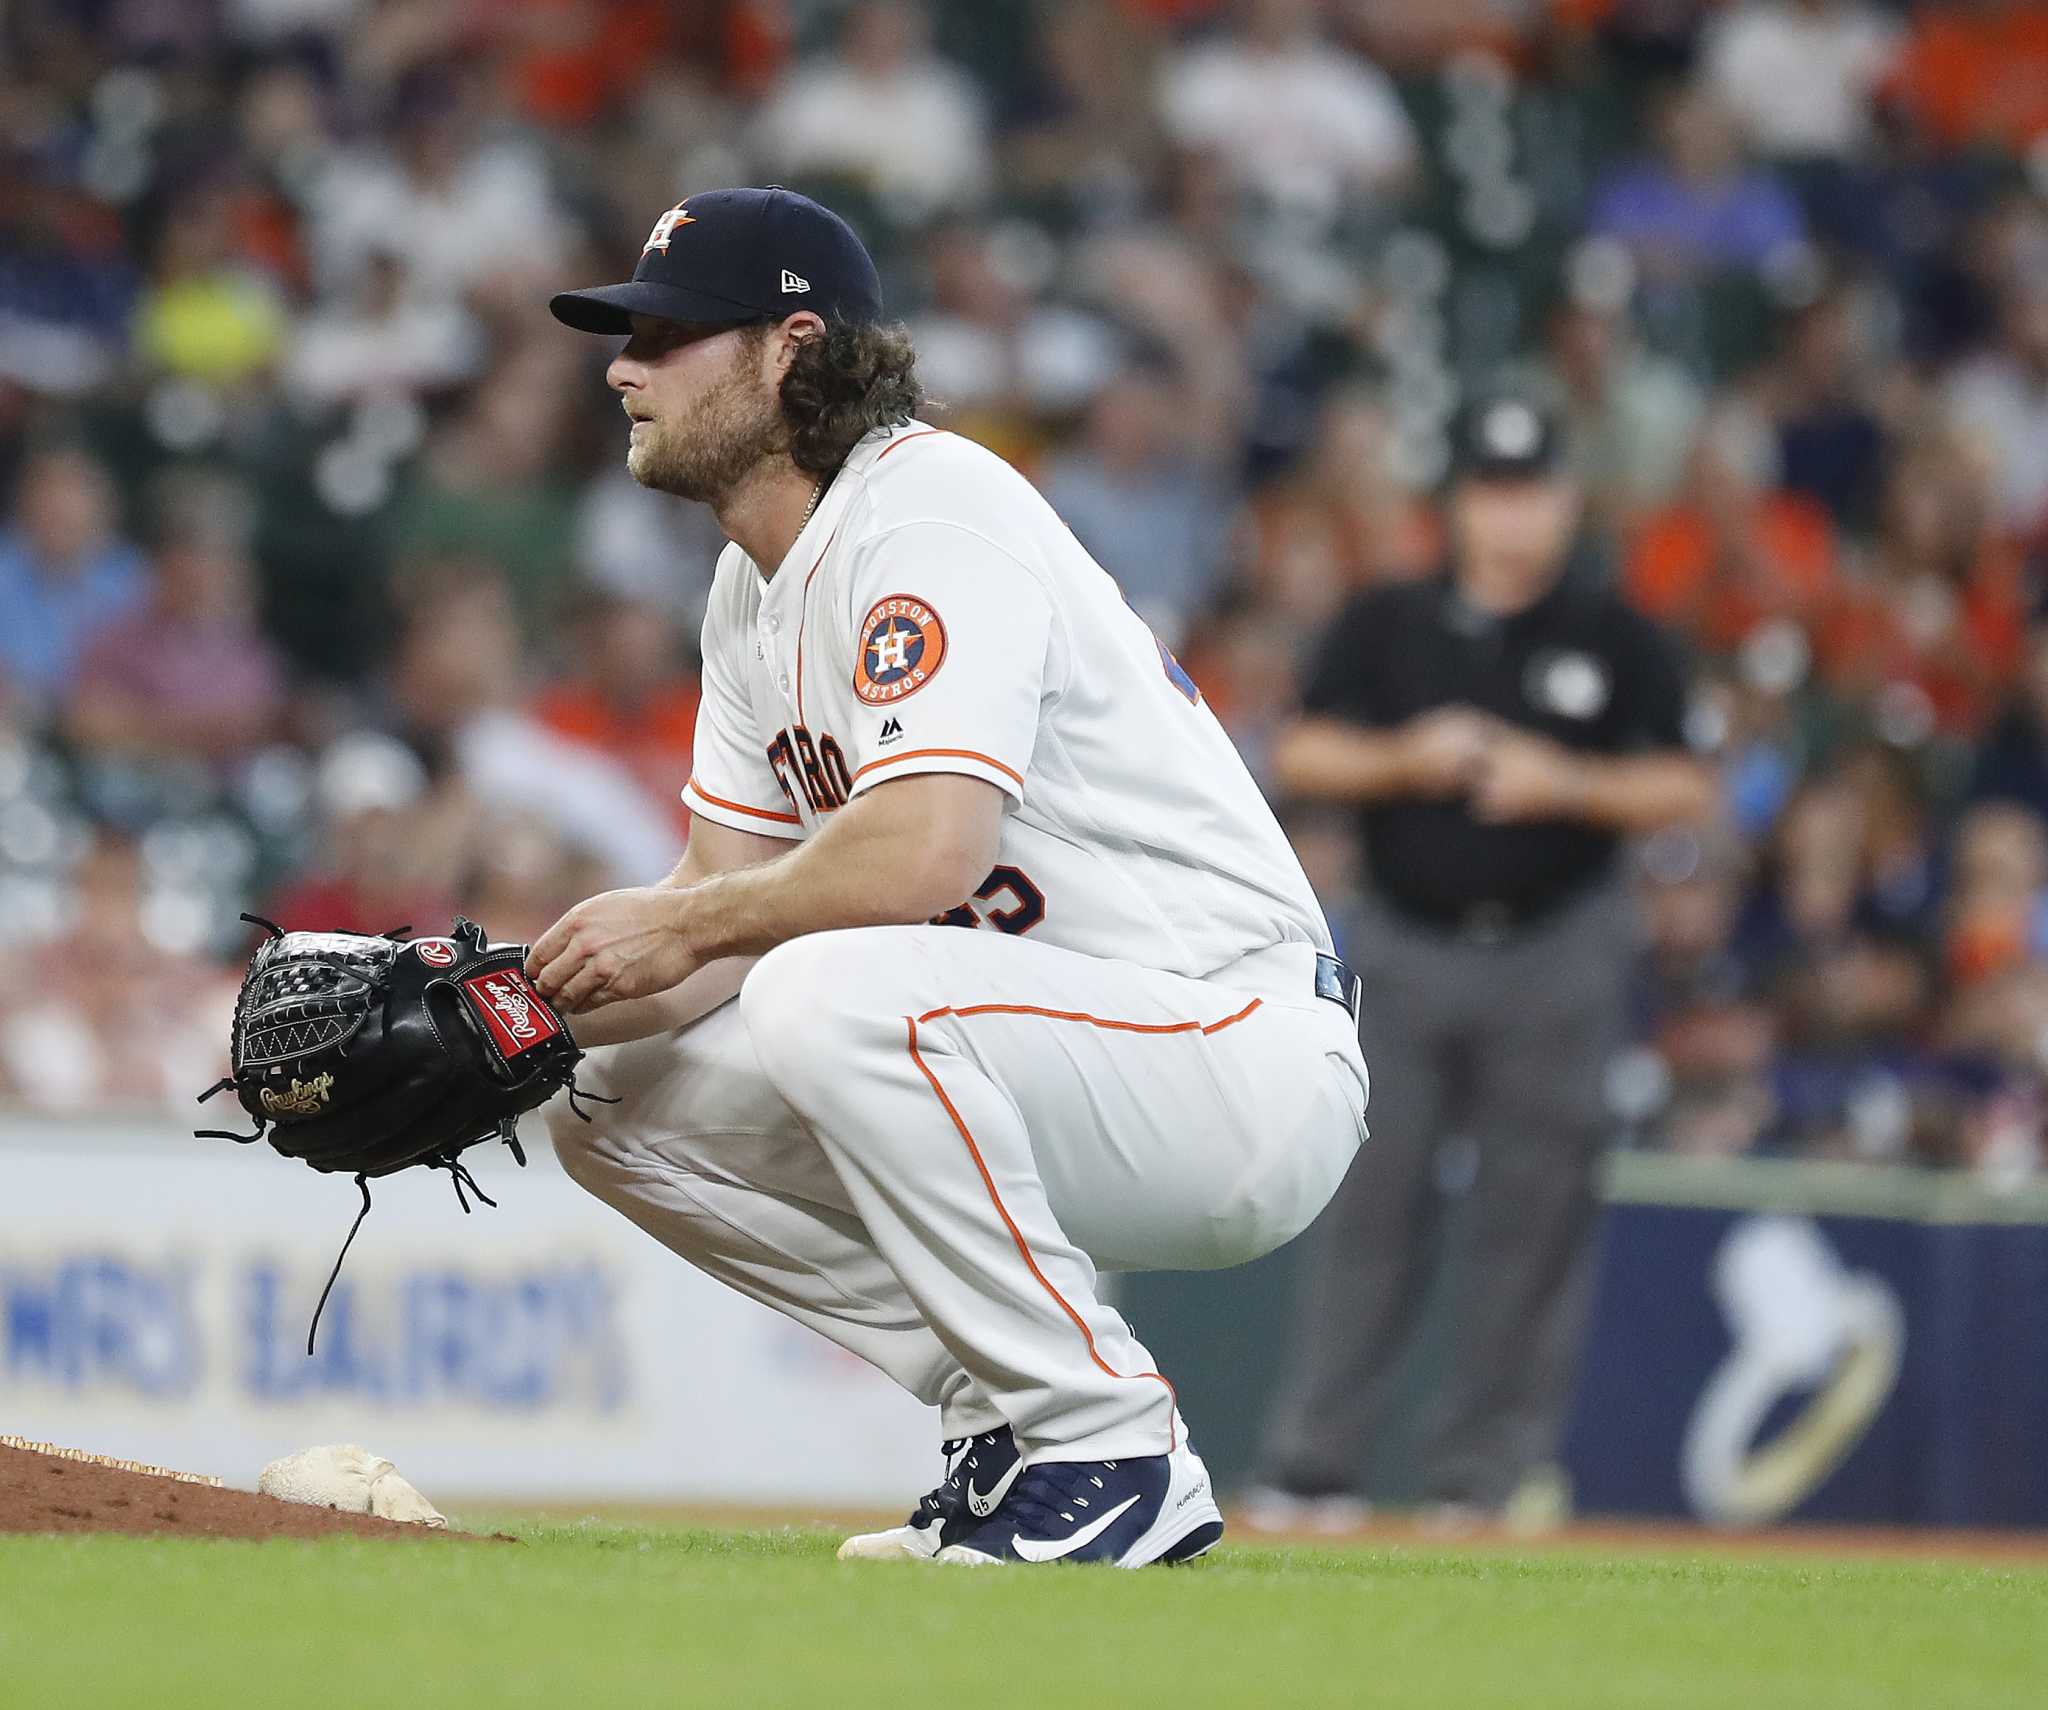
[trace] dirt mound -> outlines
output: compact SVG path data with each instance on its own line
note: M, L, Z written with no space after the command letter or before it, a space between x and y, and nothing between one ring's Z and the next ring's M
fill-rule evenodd
M252 1493L197 1484L0 1446L0 1533L120 1533L248 1539L308 1539L340 1535L427 1539L473 1536L466 1534L295 1504Z

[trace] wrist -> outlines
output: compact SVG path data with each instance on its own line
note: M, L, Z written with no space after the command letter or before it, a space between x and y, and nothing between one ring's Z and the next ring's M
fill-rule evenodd
M1565 818L1588 818L1593 803L1596 782L1591 761L1575 755L1567 755L1561 770L1558 809Z
M679 892L671 923L681 943L699 963L734 955L759 954L777 940L761 933L760 922L769 894L763 887L763 874L758 868L729 870L709 876Z
M1392 751L1391 780L1393 793L1414 796L1434 796L1442 793L1424 760L1421 746L1413 736L1398 738Z
M719 883L716 876L696 884L675 889L670 893L666 913L666 925L669 932L680 945L698 960L709 960L717 953L709 941L714 934L711 905L716 899L709 895Z

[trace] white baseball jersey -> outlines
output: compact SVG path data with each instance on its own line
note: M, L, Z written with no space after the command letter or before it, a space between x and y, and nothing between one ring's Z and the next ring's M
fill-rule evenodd
M951 772L982 778L1008 795L997 865L973 897L943 919L1174 973L1200 977L1264 947L1290 943L1330 948L1328 928L1296 856L1227 735L1185 674L1037 491L1003 460L964 438L918 423L869 435L855 449L772 578L732 545L718 563L703 632L703 698L685 801L694 813L737 830L805 839L857 793L916 772Z

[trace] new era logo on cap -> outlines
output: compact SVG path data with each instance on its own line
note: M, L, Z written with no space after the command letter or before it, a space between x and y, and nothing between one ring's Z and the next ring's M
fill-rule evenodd
M810 292L810 282L786 268L781 271L781 290L786 294Z

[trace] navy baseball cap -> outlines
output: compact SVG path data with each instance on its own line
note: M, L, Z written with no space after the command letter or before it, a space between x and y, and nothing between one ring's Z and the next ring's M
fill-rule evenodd
M1555 415L1540 401L1521 393L1498 391L1475 396L1458 414L1452 435L1455 474L1474 479L1526 480L1537 479L1557 471L1562 457L1562 433Z
M801 194L775 186L718 190L691 195L659 216L628 283L556 294L550 301L551 314L573 329L600 334L627 334L634 313L679 322L736 325L812 310L830 323L869 324L881 321L883 309L878 272L862 241L841 217Z

